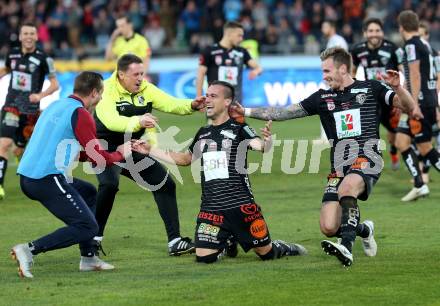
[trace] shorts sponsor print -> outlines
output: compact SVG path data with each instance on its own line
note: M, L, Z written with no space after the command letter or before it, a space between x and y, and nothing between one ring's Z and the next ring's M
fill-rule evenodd
M238 207L218 212L200 211L198 215L196 230L195 235L196 248L221 249L225 248L227 239L232 235L234 236L245 252L255 247L265 246L271 242L268 228L258 204L252 203L241 205Z

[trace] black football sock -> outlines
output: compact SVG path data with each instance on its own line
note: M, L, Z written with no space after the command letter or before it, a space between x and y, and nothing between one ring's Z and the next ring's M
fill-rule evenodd
M369 236L370 232L370 231L369 227L363 224L364 223L359 223L357 227L356 228L356 235L361 237L362 238L367 238Z
M359 208L357 204L357 199L351 196L344 196L340 198L339 202L341 206L342 210L341 227L341 237L342 239L341 244L343 245L351 252L353 244L355 240L356 236L356 228L359 224L360 216Z
M432 166L439 171L440 171L440 155L434 148L430 150L426 156L425 154L425 158L427 158Z
M258 254L258 255L263 261L267 260L271 260L274 259L281 257L277 255L281 254L279 253L281 252L276 245L272 243L272 247L270 251L267 253L263 255Z
M428 156L422 156L422 158L421 158L423 162L422 173L425 174L429 173L430 167L431 169L431 164L428 158L426 157Z
M0 184L2 187L4 183L4 179L6 172L7 168L8 160L3 157L0 156Z
M416 188L420 188L423 184L422 175L421 177L421 172L418 166L419 161L413 149L411 148L410 148L405 151L400 154L402 154L402 158L406 165L410 173L414 180L414 185Z

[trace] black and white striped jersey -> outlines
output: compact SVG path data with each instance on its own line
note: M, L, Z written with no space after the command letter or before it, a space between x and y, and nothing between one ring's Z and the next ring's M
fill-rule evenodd
M392 101L395 94L391 88L377 80L359 81L355 80L353 84L345 88L341 91L329 89L327 90L321 89L299 103L309 115L319 115L323 127L331 145L331 152L330 156L331 160L332 172L339 170L351 165L358 157L367 158L369 162L377 163L382 162L381 153L378 147L379 138L379 112L381 104L392 105Z
M207 126L200 128L189 148L195 158L201 158L202 167L201 172L201 183L202 187L201 206L204 210L218 211L238 207L243 204L255 203L247 173L247 153L249 141L259 136L245 123L239 123L230 119L223 124L216 126Z

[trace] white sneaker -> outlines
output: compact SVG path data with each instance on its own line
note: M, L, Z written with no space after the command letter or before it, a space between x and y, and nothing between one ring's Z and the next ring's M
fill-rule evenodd
M31 272L31 268L33 264L33 256L28 245L29 244L18 244L11 249L11 255L13 260L16 260L19 268L18 269L19 276L25 278L33 278L33 276Z
M427 185L425 184L420 187L421 188L415 188L417 187L412 188L410 192L402 198L401 197L401 201L406 202L417 200L418 198L427 196L428 194L429 196L429 189Z
M344 245L335 243L327 240L323 240L321 243L322 248L327 255L335 256L345 267L348 267L352 265L353 261L353 256L352 254Z
M377 252L377 244L374 238L374 225L373 221L369 220L366 220L362 223L369 228L370 232L368 237L364 238L362 238L362 244L365 255L371 257L376 256Z
M80 264L79 266L79 270L83 272L91 271L112 270L116 267L102 260L97 256L89 257L81 256Z

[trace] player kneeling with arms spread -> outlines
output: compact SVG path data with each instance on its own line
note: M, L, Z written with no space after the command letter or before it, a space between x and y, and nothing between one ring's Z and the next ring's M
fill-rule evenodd
M304 247L298 244L290 244L280 240L271 241L268 229L259 205L255 203L247 174L247 148L263 152L270 149L272 145L270 127L272 122L268 122L262 130L263 139L260 139L246 123L238 123L229 117L228 109L234 98L234 89L229 83L214 80L208 88L206 96L206 112L208 119L212 119L212 124L201 128L198 132L186 153L172 152L165 152L157 148L151 148L149 144L138 140L133 143L133 149L138 151L145 150L145 154L149 154L166 162L187 166L200 157L202 161L201 179L202 185L201 209L198 215L195 237L196 253L197 262L212 263L217 261L227 246L228 237L234 236L245 252L253 249L261 259L268 260L288 256L304 255L308 252Z

